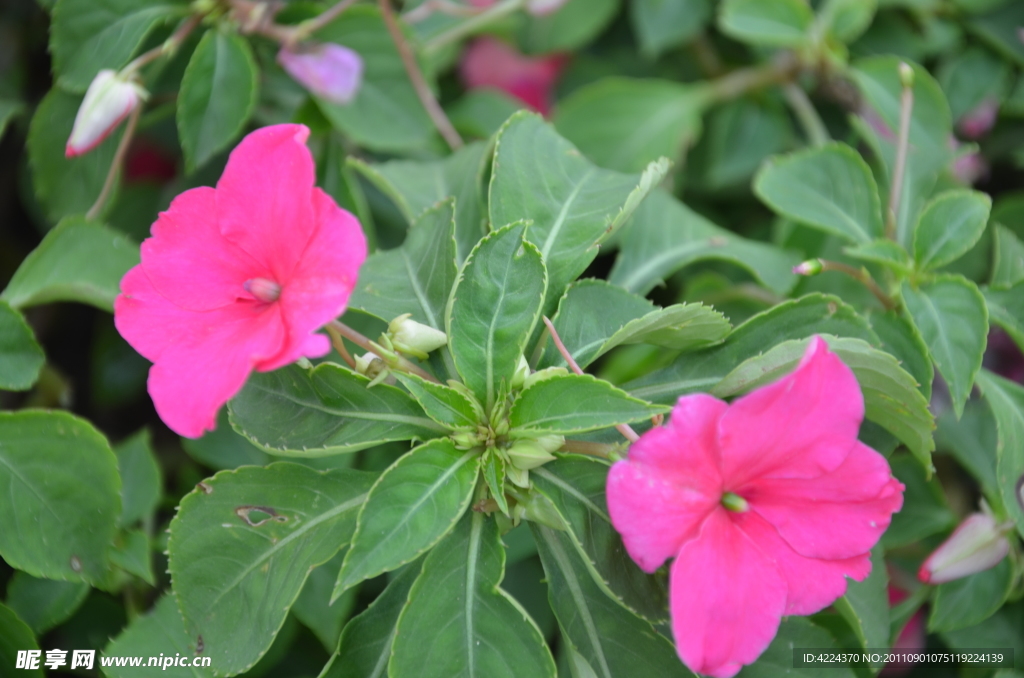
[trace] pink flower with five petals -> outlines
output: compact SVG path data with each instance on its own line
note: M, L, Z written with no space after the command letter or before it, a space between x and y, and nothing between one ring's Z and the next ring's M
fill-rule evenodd
M152 235L141 246L141 263L126 274L121 283L122 294L115 301L115 325L124 338L153 364L147 386L158 413L169 427L183 436L197 437L214 428L218 409L240 390L252 370L271 371L303 357L319 357L330 351L329 339L314 331L343 313L366 255L366 242L358 220L314 185L315 166L305 143L310 131L302 125L284 124L262 128L246 136L234 150L216 187L193 188L178 196L152 226Z
M628 459L615 463L608 476L607 497L611 518L633 560L650 573L674 556L670 572L670 610L678 654L686 665L698 673L727 678L758 658L774 638L783 615L807 615L821 610L846 592L846 577L861 581L871 572L869 553L902 505L903 485L892 476L887 460L856 439L865 411L857 379L820 337L814 337L796 371L729 404L704 394L680 397L667 425L647 431L631 448Z

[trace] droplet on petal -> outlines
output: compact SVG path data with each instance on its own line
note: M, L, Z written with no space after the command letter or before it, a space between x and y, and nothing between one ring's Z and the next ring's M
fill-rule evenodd
M325 43L291 49L282 48L276 57L279 63L289 75L316 96L329 102L344 105L350 103L357 94L362 82L363 61L358 53L346 47L331 43Z

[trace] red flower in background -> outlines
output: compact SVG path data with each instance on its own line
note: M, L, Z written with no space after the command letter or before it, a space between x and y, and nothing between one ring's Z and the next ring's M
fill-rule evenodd
M554 86L566 61L563 55L539 57L526 57L514 47L495 38L483 37L471 43L464 53L460 65L461 78L468 89L490 88L499 90L519 100L531 108L545 115L549 113L552 102Z

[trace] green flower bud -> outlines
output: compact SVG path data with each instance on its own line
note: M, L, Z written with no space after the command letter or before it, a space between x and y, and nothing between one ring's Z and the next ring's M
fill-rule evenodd
M423 358L429 353L447 344L447 337L444 332L410 319L412 314L404 314L391 321L388 327L388 335L395 347L401 351Z
M550 500L538 492L529 492L520 502L519 506L524 509L522 515L526 519L563 532L566 528L564 520Z
M535 384L553 377L568 374L568 370L564 367L549 367L535 372L527 377L523 385L523 389L527 389Z
M469 449L475 447L481 443L479 437L475 432L467 431L456 431L451 437L453 442L458 449Z
M516 486L526 489L529 487L529 474L528 470L520 469L510 465L506 467L506 476Z
M512 465L517 468L527 470L538 467L556 458L536 440L524 439L516 442L507 450L508 455Z
M556 452L564 446L565 442L564 436L552 434L548 434L535 439L535 442L543 449L548 452Z
M355 359L356 364L355 369L357 373L364 375L372 379L376 378L388 366L379 357L372 353L366 353L361 356L356 356Z
M511 380L511 387L514 389L519 389L523 387L524 383L530 375L531 371L528 363L524 355L521 355L514 374Z

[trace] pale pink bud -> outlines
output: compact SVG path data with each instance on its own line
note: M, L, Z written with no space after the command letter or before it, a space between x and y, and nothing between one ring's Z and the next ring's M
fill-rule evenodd
M803 262L792 269L792 273L803 276L813 276L819 274L823 269L823 265L820 259L812 259Z
M995 124L999 110L999 101L992 99L986 99L964 115L959 121L957 127L962 137L968 139L977 139L985 135Z
M281 48L276 59L288 74L317 97L333 103L344 105L352 101L361 86L363 70L363 60L357 52L337 44L325 43L297 49Z
M975 513L967 517L954 531L923 563L918 573L918 579L927 584L939 584L951 581L992 568L996 565L1009 553L1009 543L1005 536L1008 526L998 524L992 516L982 513Z
M90 85L76 116L71 134L67 142L65 155L69 158L81 155L91 150L101 143L146 97L146 92L141 86L122 77L114 70L102 70L96 76Z
M566 4L567 0L528 0L526 7L528 12L535 16L543 16L551 14L557 11Z

